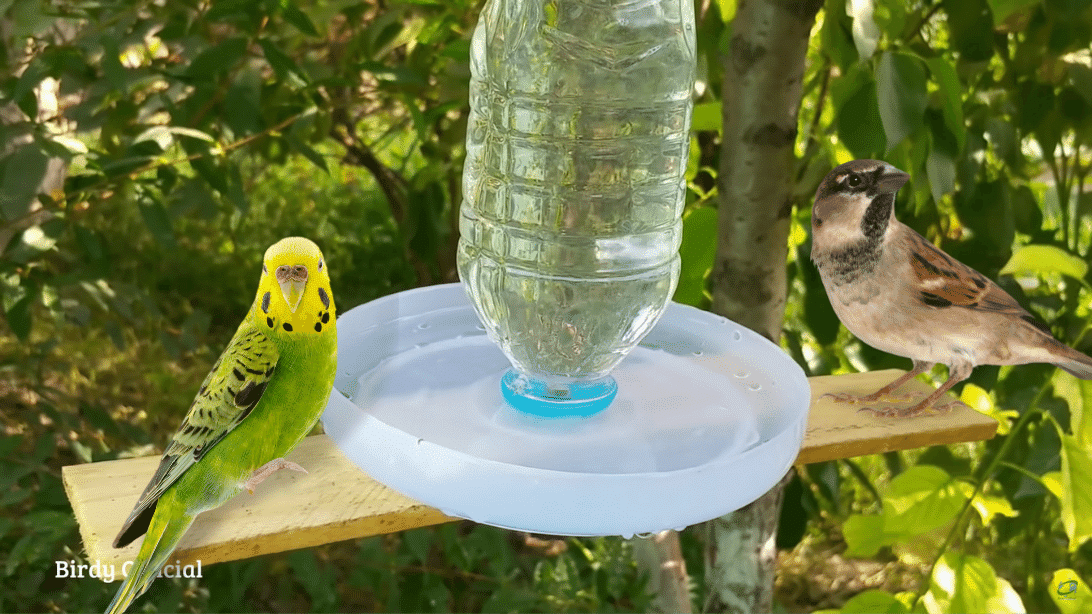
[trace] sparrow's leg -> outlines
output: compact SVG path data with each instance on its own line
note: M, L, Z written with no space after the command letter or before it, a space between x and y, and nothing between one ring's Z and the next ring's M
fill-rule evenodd
M308 473L304 468L296 463L281 458L277 458L256 469L251 476L243 485L250 494L254 494L254 488L275 472L282 469L288 469L304 473Z
M859 396L848 393L829 393L820 398L831 397L837 402L852 403L871 403L882 399L896 401L909 401L918 398L918 393L895 398L888 396L908 381L933 367L935 363L914 360L912 370L906 373L874 393L864 396Z
M900 409L892 407L879 409L871 408L863 408L859 411L868 411L878 416L903 418L916 416L929 411L937 400L956 384L968 378L973 370L974 365L969 363L961 363L949 366L949 379L919 403L911 407ZM951 404L944 406L944 411L951 410Z

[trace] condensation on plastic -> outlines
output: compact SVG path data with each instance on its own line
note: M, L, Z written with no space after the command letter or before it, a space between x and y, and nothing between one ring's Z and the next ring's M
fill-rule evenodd
M803 436L810 396L807 380L799 367L775 345L751 331L714 314L673 303L651 333L614 371L619 395L607 410L588 418L537 419L505 405L498 381L509 365L507 358L489 341L460 284L450 284L403 292L354 308L338 319L338 377L323 419L327 434L353 462L377 481L448 514L501 527L555 535L632 535L688 526L739 509L768 490L786 473L797 455Z

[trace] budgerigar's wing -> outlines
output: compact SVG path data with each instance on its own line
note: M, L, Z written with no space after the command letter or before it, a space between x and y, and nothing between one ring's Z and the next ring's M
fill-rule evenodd
M158 468L114 542L114 548L122 547L145 533L160 497L185 471L201 458L243 420L259 402L274 371L279 355L275 345L249 317L239 328L205 380L188 412L165 452Z

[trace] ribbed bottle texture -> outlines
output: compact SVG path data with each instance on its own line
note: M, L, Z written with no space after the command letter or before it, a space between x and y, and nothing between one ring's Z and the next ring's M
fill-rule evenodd
M695 58L693 0L489 0L474 34L471 53L472 76L458 264L461 278L490 337L501 347L519 373L562 388L571 383L602 379L641 340L663 313L677 283Z

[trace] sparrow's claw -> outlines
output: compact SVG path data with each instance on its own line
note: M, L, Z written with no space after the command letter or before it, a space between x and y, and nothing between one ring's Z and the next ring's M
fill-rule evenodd
M968 407L963 402L959 400L955 400L947 403L934 405L933 410L938 413L949 413L954 409L960 407Z
M946 412L950 409L947 404L943 406L926 406L922 404L918 404L910 407L889 406L881 407L864 407L858 410L858 412L867 412L877 417L890 418L905 418L917 416L925 414L934 414Z
M820 399L829 397L836 402L853 404L870 403L878 401L897 403L901 403L915 401L921 399L925 394L921 392L914 392L901 395L882 394L858 395L842 392L838 393L828 393L821 396Z
M823 399L830 398L836 402L845 403L850 403L852 404L861 402L862 397L843 392L838 393L827 393L818 398Z

